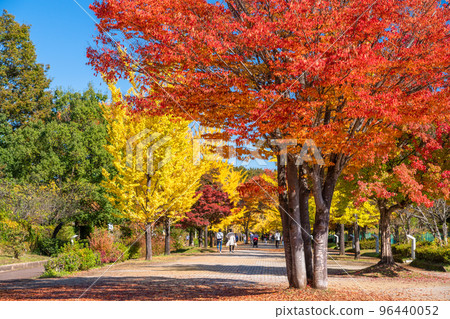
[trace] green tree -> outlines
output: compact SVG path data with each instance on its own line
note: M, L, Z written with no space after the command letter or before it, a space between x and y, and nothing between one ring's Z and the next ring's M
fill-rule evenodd
M65 201L68 208L63 211L59 209L50 214L49 224L57 224L54 236L66 221L74 221L79 226L92 226L104 224L113 221L112 212L113 208L104 195L104 188L99 184L103 180L102 168L107 168L113 171L111 157L104 147L107 143L107 127L99 103L106 100L107 96L96 92L90 87L84 92L68 92L59 90L55 91L51 111L43 118L13 130L5 114L0 114L0 171L2 176L20 184L45 185L55 183L57 191L55 196L76 199L72 201Z
M3 166L3 174L7 177L23 182L34 183L46 183L54 181L60 184L70 181L81 181L98 184L102 179L101 169L111 164L111 157L105 149L107 133L106 123L98 103L106 100L106 96L96 92L91 87L82 93L65 92L56 90L52 110L45 118L13 131L8 126L8 119L4 116L0 116L0 162Z
M50 111L51 99L51 93L48 89L50 81L45 75L49 67L36 63L36 55L34 46L30 39L29 26L19 24L14 20L14 16L8 13L4 10L0 18L0 112L6 115L9 124L15 129L30 121L30 120L44 116Z

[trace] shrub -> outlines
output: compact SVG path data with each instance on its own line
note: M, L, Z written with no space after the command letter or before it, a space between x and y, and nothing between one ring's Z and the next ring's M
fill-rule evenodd
M89 239L90 248L94 251L99 253L100 257L102 263L109 263L117 261L122 254L122 252L117 244L114 244L114 239L112 235L105 229L100 229L96 228L91 235Z
M61 251L65 244L69 243L60 239L54 238L49 238L43 237L45 238L38 238L37 243L37 249L40 254L48 256L54 256L58 255Z
M393 255L396 255L401 258L410 258L411 256L411 243L405 243L401 244L396 244L392 245L392 249ZM427 249L434 250L438 248L432 243L424 241L421 241L416 243L416 258L418 258L417 252L423 248L423 249Z
M416 250L416 257L417 259L433 263L439 263L450 264L450 246L445 246L441 247L437 246L425 245L427 246L417 247Z
M360 241L360 248L361 250L366 249L376 249L376 240L374 239L365 239Z
M64 241L68 242L75 234L74 227L70 225L66 224L65 223L59 231L56 237L61 240Z
M174 228L171 233L172 245L172 249L176 250L176 251L181 249L184 248L184 232L182 229L178 229Z
M142 242L138 241L134 243L130 243L128 254L129 254L128 258L131 259L136 259L141 257L141 243Z
M0 242L6 249L8 253L11 253L17 260L23 254L27 247L27 243L26 242L28 238L28 233L23 223L14 221L9 219L4 219L0 220Z
M396 245L392 245L392 251L393 255L395 255L401 258L406 258L411 256L411 244L394 244Z
M93 252L91 249L82 245L75 243L74 245L66 244L62 249L60 254L56 258L49 260L45 266L45 272L42 277L52 277L57 276L76 271L83 270L87 270L94 267L100 265L100 260L98 254Z
M119 255L114 261L116 261L118 257L119 258L123 261L128 260L130 257L130 251L126 245L122 243L118 242L119 243L114 243L115 248L117 249L120 254Z

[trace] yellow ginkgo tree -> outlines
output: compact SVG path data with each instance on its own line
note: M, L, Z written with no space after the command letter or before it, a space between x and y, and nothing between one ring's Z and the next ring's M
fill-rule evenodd
M105 178L104 186L110 195L109 199L119 212L121 216L137 223L144 228L146 236L146 260L152 259L152 230L156 222L162 218L179 219L197 200L195 193L199 186L200 178L205 173L205 166L200 163L196 163L193 157L192 133L189 128L189 121L169 116L152 116L141 113L134 113L130 96L123 96L118 88L114 84L108 83L112 96L112 103L103 105L104 115L108 122L109 143L106 147L108 151L114 158L115 173L102 170ZM140 90L132 82L133 86L132 90L133 94L140 94Z

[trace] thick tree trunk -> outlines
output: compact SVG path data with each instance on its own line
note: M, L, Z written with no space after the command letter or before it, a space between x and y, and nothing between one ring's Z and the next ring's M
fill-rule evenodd
M170 255L170 218L166 218L165 221L164 228L165 226L165 255Z
M330 209L334 191L341 169L343 155L339 154L331 159L336 162L334 166L328 166L325 179L323 175L325 171L323 168L316 166L309 172L312 180L314 198L316 206L316 213L313 233L314 245L314 261L313 268L314 274L313 283L313 287L319 289L327 289L328 285L327 263L328 247L328 232L329 228Z
M288 202L289 214L290 222L289 220L290 241L292 260L292 276L294 288L305 288L307 284L307 280L305 259L304 244L302 234L302 228L300 224L299 188L297 168L294 156L288 154L287 165Z
M283 231L284 248L285 254L286 268L289 287L294 287L292 260L289 229L290 226L288 214L289 207L288 206L287 186L286 177L286 166L281 161L281 156L277 154L277 178L278 186L281 191L279 193L279 212L281 216Z
M204 229L204 248L208 248L208 226L205 226Z
M379 201L378 206L380 213L379 229L380 229L381 253L381 257L380 264L388 264L386 265L394 264L394 261L391 246L390 221L390 217L391 213L383 202Z
M359 227L356 219L356 223L355 221L354 226L355 246L355 254L354 258L356 259L360 259L361 254L360 249L359 230Z
M307 181L305 177L305 173L301 165L299 168L299 196L300 218L300 222L302 230L302 237L304 245L305 264L307 277L308 282L312 283L313 277L313 259L312 248L311 231L311 227L309 217L309 202L310 190L308 186Z
M314 242L314 273L313 284L314 288L321 289L326 289L328 285L327 268L327 259L328 237L329 213L329 208L325 207L320 208L316 209L316 214L313 234Z
M340 252L339 250L339 255L345 255L345 225L343 224L339 224L340 230L339 244Z
M57 235L63 226L65 224L62 222L60 222L55 228L52 235L52 238L56 238Z
M146 246L146 260L151 260L152 258L152 225L151 223L147 223L145 230Z

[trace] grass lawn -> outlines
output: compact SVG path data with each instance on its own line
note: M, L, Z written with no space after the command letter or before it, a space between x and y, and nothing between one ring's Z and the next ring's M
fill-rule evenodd
M45 260L50 259L46 256L44 256L33 254L26 254L22 255L19 259L16 259L11 255L0 253L0 266L3 265L13 264L18 263L32 262Z

